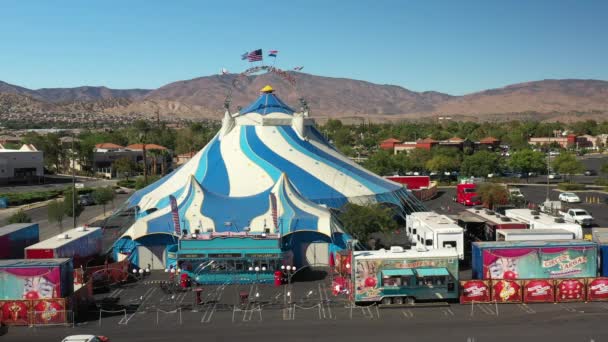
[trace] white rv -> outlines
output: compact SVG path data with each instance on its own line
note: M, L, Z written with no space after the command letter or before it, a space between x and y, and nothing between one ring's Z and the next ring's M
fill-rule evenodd
M462 227L458 226L456 222L445 215L441 215L435 212L415 212L407 216L406 221L406 231L413 245L418 247L422 246L429 249L456 248L460 259L464 259L464 240L463 236L464 231Z
M575 235L575 239L583 239L583 231L581 225L573 223L566 223L563 218L554 216L538 211L527 209L507 209L505 212L505 216L528 223L530 229L564 229L570 231Z
M572 240L575 238L573 232L563 229L498 229L496 232L496 241L517 241L546 240Z

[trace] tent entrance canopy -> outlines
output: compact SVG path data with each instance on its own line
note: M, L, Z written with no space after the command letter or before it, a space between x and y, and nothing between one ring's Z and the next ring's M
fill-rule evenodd
M418 276L418 277L422 277L441 276L449 276L450 274L446 268L419 268L415 270Z
M382 276L384 277L403 276L413 276L414 274L412 270L413 269L388 269L382 271Z

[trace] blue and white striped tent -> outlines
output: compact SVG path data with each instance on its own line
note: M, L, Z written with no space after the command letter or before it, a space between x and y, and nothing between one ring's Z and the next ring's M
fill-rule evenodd
M279 99L270 87L265 87L261 96L249 106L234 115L226 112L220 130L213 139L186 164L149 186L136 192L128 199L127 207L137 207L137 220L122 238L137 240L154 233L173 233L169 195L177 198L181 226L191 234L197 229L201 232L237 231L247 227L250 232L263 232L266 227L283 235L299 231L314 231L329 237L339 229L331 218L330 208L338 209L347 203L388 203L402 213L420 210L420 203L401 185L387 180L368 171L337 151L315 127L307 113L297 113ZM272 214L272 196L275 196L277 217L275 228Z

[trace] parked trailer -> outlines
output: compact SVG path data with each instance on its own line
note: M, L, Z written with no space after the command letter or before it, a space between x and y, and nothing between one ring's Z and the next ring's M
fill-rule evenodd
M500 229L496 231L496 241L531 241L564 240L574 240L574 233L570 231L562 229L505 229L507 230Z
M418 300L445 300L458 298L459 294L458 286L459 282L458 252L453 248L426 250L419 249L405 250L400 247L393 247L389 250L369 251L353 251L354 271L352 277L354 299L355 303L371 303L394 304L413 303Z
M25 249L25 254L27 259L53 258L73 258L76 267L86 263L86 259L102 254L102 232L101 228L95 227L79 227L60 234L56 236L40 242Z
M413 212L406 217L406 230L409 238L414 246L423 246L427 249L438 249L450 247L457 250L460 259L464 259L464 232L463 228L457 225L455 221L445 215L442 215L435 212Z
M22 259L0 260L0 299L6 300L25 299L65 298L73 293L73 265L71 260L66 258L59 259Z
M461 216L460 222L466 223L473 220L467 220L466 216L472 216L484 222L482 229L475 229L476 225L471 225L471 229L467 229L467 233L482 241L496 241L496 231L500 229L504 230L517 229L528 229L528 224L526 222L499 214L498 212L487 209L475 208L470 208L465 210L465 214Z
M37 223L17 223L15 224L11 224L0 228L0 259L24 259L24 249L29 246L39 242L39 227Z
M529 209L509 209L504 212L507 217L528 223L530 229L564 229L570 231L575 234L575 239L583 239L583 231L581 225L574 223L566 223L563 218L554 216L541 212Z
M472 243L472 275L474 279L539 279L562 278L577 278L596 277L597 271L597 259L598 251L596 243L582 240L558 240L556 241L512 241L476 242Z

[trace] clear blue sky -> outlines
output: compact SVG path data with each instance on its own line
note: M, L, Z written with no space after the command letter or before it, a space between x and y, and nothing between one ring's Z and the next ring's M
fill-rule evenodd
M320 75L360 79L378 83L396 84L415 91L434 90L457 95L515 83L548 78L579 78L608 79L608 1L558 0L408 1L404 0L334 1L230 1L226 0L170 1L97 1L3 0L0 4L0 80L30 88L102 85L114 88L155 88L171 82L214 74L223 66L234 72L248 67L239 57L243 52L257 48L280 50L276 65L285 69L303 64L305 72Z

